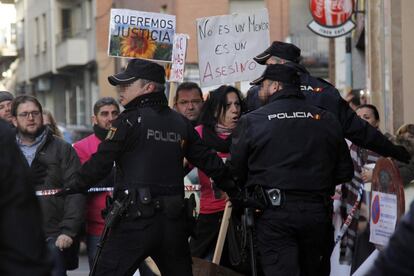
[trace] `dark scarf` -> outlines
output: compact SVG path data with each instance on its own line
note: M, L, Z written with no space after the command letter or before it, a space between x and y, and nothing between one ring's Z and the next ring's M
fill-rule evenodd
M203 128L203 132L202 134L204 143L209 147L214 149L215 151L223 153L228 153L230 149L231 141L231 135L230 135L225 139L220 138L214 130L208 127L204 126Z
M95 124L93 127L94 134L102 141L105 140L105 139L107 135L109 130L102 128Z

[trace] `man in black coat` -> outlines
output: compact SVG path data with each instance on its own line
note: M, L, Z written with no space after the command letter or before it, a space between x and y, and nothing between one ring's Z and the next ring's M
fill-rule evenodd
M0 226L0 275L22 275L45 276L50 275L51 267L51 262L48 261L47 252L41 223L42 219L39 204L36 198L33 186L34 176L29 177L29 169L16 143L14 131L10 127L8 123L0 119Z
M333 238L331 198L336 185L350 180L353 175L353 165L343 135L340 123L332 113L308 103L299 88L299 77L296 69L280 64L267 66L263 75L251 84L260 84L266 96L266 105L241 117L232 139L230 168L239 182L249 188L256 189L256 195L262 195L268 202L256 224L257 243L261 265L265 275L329 275L329 269L326 263L331 253Z
M325 109L333 113L338 119L342 127L344 137L348 139L358 146L371 150L385 157L392 157L403 162L408 163L410 159L410 154L406 151L404 147L394 145L380 132L365 121L359 118L355 112L350 108L347 102L343 99L338 91L334 86L322 79L313 77L309 73L303 66L298 63L300 58L301 50L293 44L278 41L274 41L269 48L262 53L253 58L255 61L262 65L273 64L286 64L293 67L300 72L300 88L309 104ZM249 90L247 98L248 109L253 110L261 105L259 86L254 86Z

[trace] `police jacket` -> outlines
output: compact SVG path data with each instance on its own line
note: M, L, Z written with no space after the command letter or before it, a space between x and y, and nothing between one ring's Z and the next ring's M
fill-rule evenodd
M291 66L300 72L301 91L304 93L307 102L312 105L325 109L333 113L339 121L341 125L344 137L348 139L357 145L363 148L369 149L383 156L392 157L404 162L408 162L410 156L402 147L393 145L382 133L365 121L358 117L356 113L350 108L348 103L343 99L337 89L329 83L322 79L311 76L307 70L302 66L298 64L289 62L287 65ZM253 86L248 92L248 96L247 100L248 110L254 110L254 107L258 108L260 105L260 101L258 97L259 86Z
M51 267L51 262L47 257L47 252L45 240L41 225L42 216L39 204L34 192L27 163L16 142L14 130L10 128L9 124L0 119L0 231L0 275L26 275L43 276L50 275Z
M353 165L349 155L349 151L343 138L341 126L333 114L307 103L299 88L285 88L269 97L270 103L241 117L240 121L233 135L231 150L231 168L234 174L238 177L240 182L248 186L260 185L266 188L276 188L293 191L318 191L331 193L336 185L350 180L353 175Z
M39 146L31 166L33 167L39 164L46 167L46 175L41 183L37 183L35 187L36 191L45 191L55 189L61 189L73 185L76 181L76 174L80 167L80 163L77 154L70 144L60 138L53 135L47 128L46 138ZM84 195L78 194L72 195L65 198L45 195L38 197L40 202L43 214L43 224L45 233L47 237L57 237L61 234L65 234L73 238L79 234L84 220L84 211L85 199Z
M168 107L165 95L161 92L154 92L137 97L126 105L125 109L113 123L106 139L99 145L97 153L93 155L91 159L83 165L80 174L80 185L74 189L85 189L93 185L108 174L115 160L117 166L115 189L136 189L148 186L152 195L175 195L184 193L183 179L184 175L183 162L184 156L191 163L201 169L211 177L220 179L226 173L226 169L221 159L204 145L189 121L183 116Z

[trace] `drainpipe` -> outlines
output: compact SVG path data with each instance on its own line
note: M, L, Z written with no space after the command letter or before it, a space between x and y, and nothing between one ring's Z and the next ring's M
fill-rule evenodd
M50 0L50 9L51 11L50 16L50 20L51 40L50 38L51 46L51 66L52 74L57 74L56 65L56 42L55 23L55 12L56 14L55 5L55 0Z

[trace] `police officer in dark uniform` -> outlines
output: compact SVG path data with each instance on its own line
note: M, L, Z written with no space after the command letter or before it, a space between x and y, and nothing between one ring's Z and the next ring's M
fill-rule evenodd
M45 276L50 275L52 264L51 259L48 257L44 234L42 228L42 218L39 203L35 195L34 186L36 175L29 172L29 168L21 152L16 143L15 133L8 123L0 118L0 227L0 275L22 275Z
M230 179L226 181L228 173L222 161L203 144L189 121L183 116L168 107L164 92L165 74L163 67L155 63L138 59L130 60L125 71L108 77L110 83L119 88L120 103L126 108L113 123L106 139L99 146L97 153L83 165L79 175L79 184L66 190L62 194L84 191L92 183L96 183L110 172L114 160L116 164L116 178L114 198L123 201L126 197L128 207L118 223L112 228L104 247L96 271L96 275L132 275L138 266L146 257L151 256L163 275L192 275L191 261L184 209L183 159L184 157L215 180L218 185L225 183L236 186ZM226 185L221 185L222 190L228 190Z
M233 175L248 188L254 189L256 198L263 198L267 205L261 216L257 219L256 230L259 259L265 275L328 275L322 261L330 257L331 239L333 235L331 203L331 197L337 184L349 181L353 175L353 165L344 139L340 123L333 114L308 103L300 90L298 72L293 68L280 64L268 66L263 75L251 84L261 84L268 103L264 106L241 117L232 140L230 165Z
M392 157L403 162L408 163L411 157L404 147L394 145L380 132L365 121L359 118L346 101L341 96L337 89L329 83L322 79L313 77L309 73L302 65L298 64L300 58L301 50L293 44L278 41L274 41L269 48L262 53L253 58L255 61L262 65L269 64L286 64L293 67L300 72L300 83L301 90L304 94L308 103L327 110L333 113L339 120L345 137L355 144L364 148L369 149L383 156ZM260 94L258 86L254 86L250 90L247 97L248 101L248 109L252 110L260 106Z

